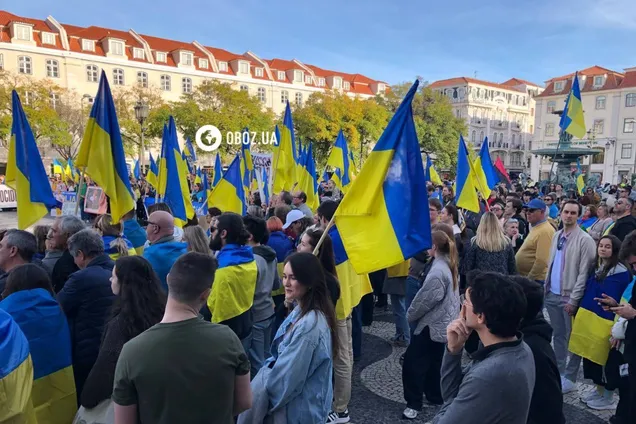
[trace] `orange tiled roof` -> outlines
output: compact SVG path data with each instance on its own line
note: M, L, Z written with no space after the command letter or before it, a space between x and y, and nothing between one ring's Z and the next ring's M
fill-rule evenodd
M625 75L621 73L598 66L593 66L577 72L580 75L586 76L586 80L580 87L580 92L595 92L616 89L621 87ZM546 97L558 95L567 95L571 89L572 83L572 79L576 73L570 73L570 74L554 78L547 81L546 89L536 97ZM604 85L601 87L593 87L594 76L607 75ZM560 81L566 81L561 91L555 91L555 83Z
M636 68L635 70L631 70L626 72L622 81L619 87L620 88L627 88L636 87Z
M513 91L524 92L524 90L511 86L472 78L464 77L457 77L448 79L436 81L429 85L430 88L435 88L466 84L470 83L483 85L501 89L509 90Z
M536 87L540 87L540 86L531 82L521 79L516 78L512 78L500 84L503 85L508 86L523 85L527 85Z

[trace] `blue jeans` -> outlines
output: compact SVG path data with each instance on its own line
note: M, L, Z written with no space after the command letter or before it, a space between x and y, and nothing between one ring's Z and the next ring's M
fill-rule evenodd
M418 279L410 276L408 276L406 280L405 310L407 312L412 302L420 288L420 283ZM410 330L410 335L413 335L416 326L416 322L408 323Z
M269 356L269 352L272 339L272 332L274 320L274 316L261 321L253 323L251 343L248 350L246 350L250 361L252 378L258 373L264 362Z
M396 335L396 339L400 339L403 338L406 342L408 344L410 340L410 329L406 317L405 300L405 296L392 294L390 296L394 317L395 316Z

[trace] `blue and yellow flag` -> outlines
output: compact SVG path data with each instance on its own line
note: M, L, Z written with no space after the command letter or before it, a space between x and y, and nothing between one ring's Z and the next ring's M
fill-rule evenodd
M327 161L327 165L333 167L335 171L332 178L336 184L337 187L344 193L348 192L351 181L351 176L349 150L343 133L340 129L335 143L331 151Z
M71 342L70 332L66 318L59 305L50 293L42 288L15 292L0 302L0 308L10 314L22 331L28 342L33 365L33 380L32 403L39 423L66 424L72 422L77 410L76 391L72 365Z
M54 196L30 126L17 93L14 89L12 95L12 124L7 163L5 184L15 190L17 204L18 228L23 230L34 224L46 215L50 209L60 206Z
M336 211L335 220L350 262L358 274L364 274L395 265L408 259L417 253L431 247L431 233L425 177L418 140L413 119L411 104L419 84L417 80L407 94L376 145L365 162L361 171Z
M313 156L313 147L311 142L303 153L303 158L304 162L301 167L298 189L306 194L307 198L306 204L313 212L317 209L319 205L318 186L315 163Z
M562 130L572 135L581 139L585 137L586 133L584 115L581 96L578 79L578 71L574 77L571 89L565 104L565 107L561 117L559 125Z
M263 166L262 175L263 193L264 199L265 205L269 205L270 196L269 193L269 180L266 168L264 167Z
M128 174L120 129L110 88L104 71L102 71L98 92L95 98L76 161L76 166L81 169L100 187L109 198L113 222L117 222L127 213L135 208L135 203Z
M215 163L213 171L214 173L213 180L211 188L217 187L216 186L223 176L223 171L220 156L217 152Z
M160 173L160 181L163 180L165 174L165 192L163 196L163 200L171 209L177 226L182 227L186 224L188 220L194 217L195 212L192 205L188 187L187 174L187 167L179 148L176 130L176 126L172 116L170 116L165 138L164 139L165 149L162 145L162 150L166 154L161 159L160 170L165 169L165 173Z
M67 179L70 180L74 181L79 180L77 173L74 167L72 159L68 159L67 162L66 166L64 169L64 174Z
M188 175L190 175L194 174L194 170L190 162L184 152L181 153L181 158L184 164Z
M201 168L199 167L197 167L196 171L195 180L195 184L201 184L202 182Z
M138 180L139 180L141 176L139 160L136 160L134 164L133 171L133 177Z
M192 162L193 163L197 161L196 151L189 138L187 138L185 143L184 146L184 152L187 158L189 158Z
M243 132L243 136L241 146L241 174L243 178L243 184L247 191L249 190L251 185L251 178L254 167L250 147L251 149L251 144L249 141L249 132L246 127Z
M426 181L430 181L437 187L441 186L444 184L443 183L437 172L433 166L430 156L431 155L427 155L427 160L425 173L425 177Z
M258 272L257 267L251 247L234 244L226 244L219 252L217 257L218 265L214 278L214 283L208 299L207 304L212 316L211 322L221 323L249 311L252 306L253 302Z
M291 110L287 101L283 124L280 130L276 127L280 134L280 139L277 133L278 144L274 146L273 153L273 192L277 194L284 190L291 191L297 181L296 172L296 159L294 131Z
M576 161L577 165L577 173L576 184L578 192L581 196L583 194L585 187L584 175L580 162L580 161L578 157Z
M241 157L237 154L219 182L213 189L208 199L208 207L218 207L222 212L233 212L243 216L246 212L245 193L240 168Z
M477 188L484 199L488 199L492 190L499 181L499 179L492 163L489 151L487 136L481 146L479 157L478 155L473 164L473 169L477 178Z
M0 309L0 355L1 360L0 365L0 398L2 402L0 409L0 423L16 423L34 424L38 422L33 408L32 397L33 375L33 365L29 350L29 343L19 326L8 313Z
M158 167L151 153L149 153L150 165L146 177L147 182L152 185L156 190L157 188L158 176L159 172Z
M201 188L205 194L207 200L207 196L209 196L210 185L209 184L208 174L205 168L202 172L201 181Z
M478 197L476 190L476 185L475 176L465 142L462 136L460 136L458 151L458 157L456 177L455 200L456 206L479 214L480 209Z
M61 162L57 159L54 159L53 162L53 173L56 174L63 175L63 166Z

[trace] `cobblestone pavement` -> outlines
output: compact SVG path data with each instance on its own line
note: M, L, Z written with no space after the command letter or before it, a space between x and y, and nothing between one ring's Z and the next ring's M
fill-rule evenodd
M403 398L400 357L406 348L392 346L389 340L394 334L395 328L392 315L388 312L381 312L375 314L373 326L363 328L363 335L362 358L354 364L352 384L352 398L349 406L352 423L384 424L404 422L401 418L401 414L406 405ZM578 385L578 390L564 396L564 411L567 423L578 424L605 424L614 411L595 411L586 407L578 398L594 388L588 381L583 381L581 376L581 381ZM430 406L424 408L417 418L411 422L420 424L427 423L432 419L437 411L438 406Z

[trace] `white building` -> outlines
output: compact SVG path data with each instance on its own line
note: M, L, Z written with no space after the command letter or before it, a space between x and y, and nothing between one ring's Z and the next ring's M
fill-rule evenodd
M535 103L533 96L541 93L543 89L537 85L523 80L513 78L500 84L466 77L459 77L434 82L430 86L433 90L448 96L456 116L466 120L468 133L463 136L476 150L480 148L485 138L488 137L489 147L493 161L500 156L510 174L516 175L520 172L527 172L530 166L530 141L534 128Z
M630 68L621 73L597 66L578 71L586 127L589 131L583 140L573 138L573 145L593 147L604 151L591 159L587 157L580 161L585 171L591 165L590 172L600 174L600 181L614 183L625 179L631 182L631 174L635 172L636 148L636 68ZM559 133L559 117L551 112L563 110L565 100L569 93L575 73L546 80L546 90L535 97L537 109L532 149L556 147ZM549 158L536 158L532 156L531 178L544 180L548 178L551 166Z

